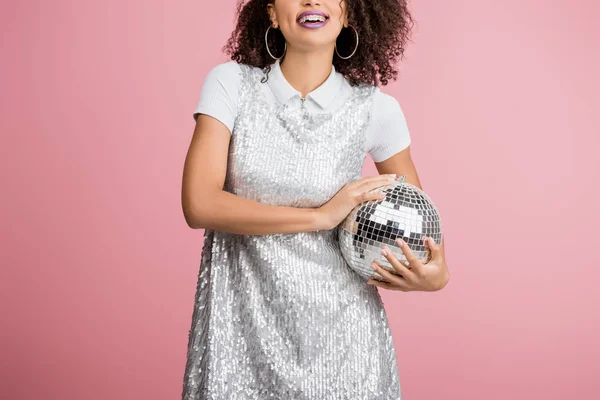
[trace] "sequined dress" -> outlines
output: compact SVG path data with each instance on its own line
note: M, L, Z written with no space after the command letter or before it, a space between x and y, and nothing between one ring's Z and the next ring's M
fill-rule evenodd
M182 399L225 400L271 399L282 400L401 400L401 392L394 345L382 301L376 287L369 285L347 266L341 254L336 229L288 234L242 235L207 229L205 233L187 353ZM355 86L344 107L324 113L312 113L283 104L270 105L264 99L259 86L264 74L262 69L240 64L242 78L239 96L239 110L232 133L224 189L239 196L271 205L297 207L319 207L331 199L346 183L360 179L365 156L364 132L370 118L374 87L367 85Z

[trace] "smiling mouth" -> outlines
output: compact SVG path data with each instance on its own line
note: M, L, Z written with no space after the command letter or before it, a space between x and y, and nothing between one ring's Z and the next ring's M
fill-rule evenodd
M306 10L298 15L297 19L297 23L301 26L307 28L318 28L323 26L327 24L329 17L325 12L318 10Z
M329 18L327 16L319 15L306 15L301 17L296 21L300 24L317 24L326 22Z

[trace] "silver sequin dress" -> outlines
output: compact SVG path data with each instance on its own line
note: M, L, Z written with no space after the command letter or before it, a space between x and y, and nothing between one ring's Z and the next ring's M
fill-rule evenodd
M187 353L182 399L231 400L269 399L284 400L401 400L401 391L394 347L385 311L377 287L369 285L347 265L341 256L336 229L288 234L243 235L211 230L205 232ZM225 190L245 198L276 206L319 207L331 199L346 183L360 179L366 153L364 147L365 131L370 119L374 87L369 85L355 86L345 105L337 110L314 114L283 104L270 105L264 99L260 80L265 76L262 69L240 64L242 78L238 102L239 108L230 143Z

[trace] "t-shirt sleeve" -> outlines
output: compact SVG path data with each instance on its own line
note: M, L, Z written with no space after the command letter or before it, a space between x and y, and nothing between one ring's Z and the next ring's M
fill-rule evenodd
M392 96L377 90L373 103L372 117L367 135L367 149L374 162L380 162L389 158L407 148L411 144L411 139L406 120L404 114L398 101Z
M207 73L201 89L199 101L193 115L194 119L197 119L198 114L206 114L220 121L232 132L237 113L237 108L240 78L240 67L235 61L229 61L215 66Z

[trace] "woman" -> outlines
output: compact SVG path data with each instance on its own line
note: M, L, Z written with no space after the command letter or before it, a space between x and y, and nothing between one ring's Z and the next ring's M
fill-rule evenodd
M182 197L185 218L190 227L206 229L189 341L182 399L401 399L401 392L393 341L377 286L392 290L439 291L449 279L442 246L430 243L431 261L415 259L406 243L401 246L411 264L403 265L391 254L386 256L394 268L373 267L386 281L370 280L370 286L344 263L334 229L360 202L383 198L373 190L390 184L396 174L406 175L408 182L421 187L409 153L410 138L398 101L380 91L375 82L376 75L383 84L396 75L391 62L402 53L412 22L404 0L321 0L253 0L240 2L238 24L226 48L232 60L214 67L206 77L195 114L196 126L185 164ZM367 152L373 157L380 175L361 179L362 166Z

